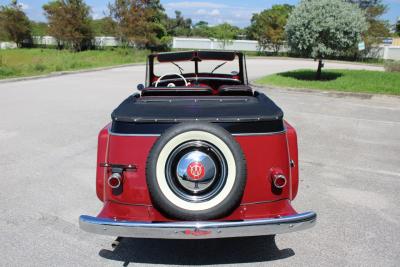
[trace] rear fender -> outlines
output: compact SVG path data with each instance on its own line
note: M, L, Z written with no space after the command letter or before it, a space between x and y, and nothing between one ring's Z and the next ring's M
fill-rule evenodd
M96 179L96 193L99 199L99 200L104 201L104 193L105 189L104 185L107 174L107 168L103 167L101 167L101 163L107 163L108 161L108 156L109 136L109 132L108 130L110 126L110 124L109 124L103 128L100 132L98 136L98 147L97 156Z
M295 128L285 121L286 133L288 145L289 155L290 164L291 186L292 186L291 195L290 199L293 200L296 196L298 191L299 177L299 172L298 151L297 134Z

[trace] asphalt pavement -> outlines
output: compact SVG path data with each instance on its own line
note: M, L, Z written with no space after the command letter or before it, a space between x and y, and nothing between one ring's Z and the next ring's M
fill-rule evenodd
M111 248L113 237L96 235L83 232L78 227L79 214L96 214L102 207L95 194L95 175L97 136L99 130L110 121L110 113L122 100L135 91L136 84L144 81L145 66L133 66L100 71L0 84L0 241L3 245L0 254L0 266L64 266L179 265L227 265L258 266L270 265L283 266L400 266L400 103L399 97L342 94L262 88L285 112L286 119L298 129L300 156L300 183L299 194L293 204L298 211L315 210L319 215L316 227L306 231L269 237L240 238L202 241L124 239L116 249ZM300 60L248 59L249 78L254 79L263 75L292 69L316 67L316 62ZM326 68L383 69L378 67L327 62Z

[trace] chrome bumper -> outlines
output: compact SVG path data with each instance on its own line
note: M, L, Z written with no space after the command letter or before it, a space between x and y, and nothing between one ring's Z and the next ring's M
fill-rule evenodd
M126 237L147 238L178 239L199 239L222 238L250 236L272 235L303 230L313 227L315 225L317 216L315 212L307 212L305 213L277 218L273 218L241 221L217 222L177 222L155 223L149 223L126 221L119 221L82 215L79 221L80 228L85 231L98 234Z

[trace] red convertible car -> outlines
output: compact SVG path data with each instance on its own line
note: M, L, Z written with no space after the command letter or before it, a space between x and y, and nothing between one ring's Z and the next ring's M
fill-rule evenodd
M138 85L139 92L128 97L112 112L112 122L101 130L98 139L97 170L96 181L97 197L105 204L97 217L82 215L79 220L81 229L93 233L125 237L182 239L223 238L231 237L271 235L302 230L312 227L316 222L316 212L297 213L291 205L297 194L299 179L297 137L295 129L283 119L283 112L269 97L249 87L244 54L238 52L218 51L186 51L180 52L153 54L148 57L146 85Z

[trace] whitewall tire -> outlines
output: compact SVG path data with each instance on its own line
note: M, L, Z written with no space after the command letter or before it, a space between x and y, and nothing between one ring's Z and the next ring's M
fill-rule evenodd
M151 151L147 163L146 174L147 182L154 206L169 217L185 220L204 220L220 218L227 215L239 205L244 190L246 178L246 169L245 160L240 146L226 130L214 124L206 123L181 123L168 129L157 141ZM202 153L211 161L215 161L212 165L215 170L210 171L210 179L202 181L192 180L185 175L178 175L176 170L179 160L186 155L192 154ZM206 185L202 196L201 190L191 190L190 184L197 185ZM183 146L182 152L175 151Z

